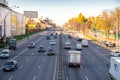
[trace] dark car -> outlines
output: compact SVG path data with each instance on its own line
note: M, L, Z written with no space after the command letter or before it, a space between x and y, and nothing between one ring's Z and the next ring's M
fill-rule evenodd
M44 46L40 46L38 49L38 52L45 52L45 50Z
M48 35L46 35L46 39L50 39L50 36Z
M47 55L52 56L50 55L55 55L55 53L53 49L49 49L47 53Z
M55 38L57 38L57 35L52 36Z
M15 71L13 70L17 69L17 61L15 60L9 60L4 64L3 69L3 71Z
M71 35L66 36L69 38L72 38Z
M8 43L9 49L14 49L15 50L17 46L17 39L10 39Z
M28 44L28 48L35 48L35 43L33 42L31 42Z

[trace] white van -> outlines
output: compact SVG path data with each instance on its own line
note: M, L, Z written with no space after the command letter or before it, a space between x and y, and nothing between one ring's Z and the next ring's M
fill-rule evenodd
M81 46L84 46L88 47L88 40L82 40L81 44L83 45Z
M77 45L76 43L76 50L82 50L82 46L79 42Z

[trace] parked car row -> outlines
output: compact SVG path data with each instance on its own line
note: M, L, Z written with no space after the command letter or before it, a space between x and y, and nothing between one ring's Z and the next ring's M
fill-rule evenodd
M109 41L103 40L102 40L99 42L107 47L115 47L116 46L115 43Z

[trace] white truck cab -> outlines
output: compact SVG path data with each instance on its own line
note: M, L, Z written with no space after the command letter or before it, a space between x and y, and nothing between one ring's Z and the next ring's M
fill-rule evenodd
M110 62L109 75L109 77L110 75L109 80L120 80L120 57L111 57Z

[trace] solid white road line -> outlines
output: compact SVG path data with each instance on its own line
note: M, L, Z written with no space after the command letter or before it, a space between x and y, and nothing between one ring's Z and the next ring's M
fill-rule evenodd
M97 50L91 46L90 46L94 51L98 53L98 55L99 55L105 59L106 61L110 62L109 59L108 59L101 53Z
M27 50L29 50L27 48L25 49L16 56L13 58L11 59L16 59L17 57L21 55Z

